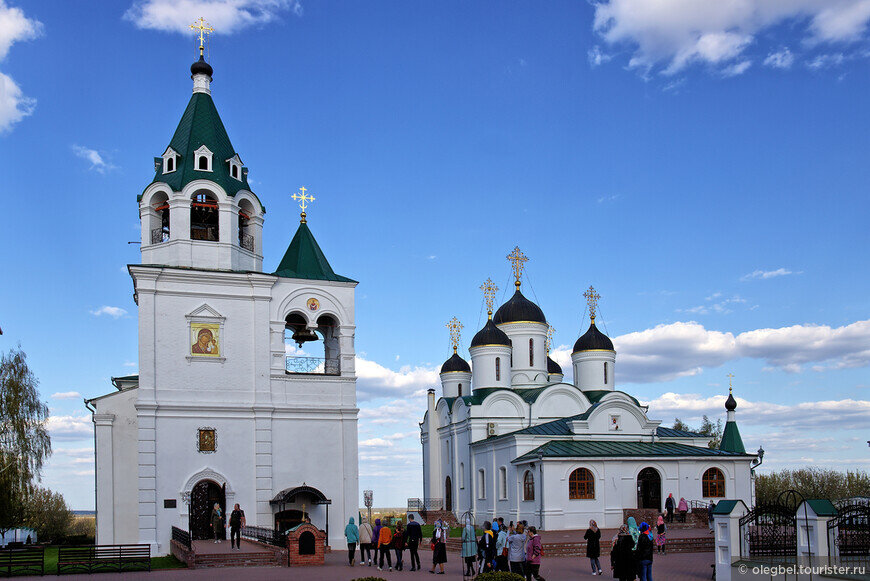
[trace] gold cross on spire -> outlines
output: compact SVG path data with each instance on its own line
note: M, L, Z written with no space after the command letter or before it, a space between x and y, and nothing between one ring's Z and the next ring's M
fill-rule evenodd
M552 347L552 342L554 334L556 330L552 325L548 325L546 344L546 349L548 356L550 352Z
M518 291L521 284L520 280L524 269L524 265L528 260L517 245L512 252L506 258L511 262L515 278L515 286Z
M594 324L596 316L597 305L598 301L601 297L595 290L591 284L587 291L582 294L586 298L588 307L590 314L591 322Z
M488 319L492 319L494 301L498 288L489 277L480 288L483 292L488 312Z
M461 330L463 326L459 320L454 316L447 324L446 326L449 331L450 336L450 340L453 348L454 354L457 353L460 337Z
M306 223L306 214L305 210L307 209L309 203L315 201L315 197L311 195L305 194L308 190L304 186L299 188L301 193L294 193L291 197L295 200L299 202L299 205L302 211L301 214L301 223Z
M730 373L726 375L729 379L729 395L732 394L733 387L732 382L732 380L735 376L731 373Z
M199 31L199 40L200 44L199 48L201 57L203 56L205 37L214 32L214 28L203 19L201 16L197 21L190 25L189 28Z

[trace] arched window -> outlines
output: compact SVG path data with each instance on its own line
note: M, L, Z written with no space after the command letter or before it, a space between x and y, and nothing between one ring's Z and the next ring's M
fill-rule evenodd
M458 385L458 396L461 397L462 397L462 385L460 382Z
M725 497L725 479L724 475L720 469L714 467L709 469L703 474L702 483L702 495L706 498L721 498Z
M307 374L340 375L340 348L337 322L332 316L325 314L317 318L315 329L310 328L307 319L301 313L295 312L286 316L284 337L285 349L285 369L288 374L302 373Z
M158 194L157 200L154 204L154 210L157 215L157 222L152 222L151 237L151 243L154 244L165 242L170 240L170 210L167 196L164 194Z
M190 225L191 231L190 236L192 240L198 240L219 241L219 217L217 200L209 194L203 193L198 193L194 195L191 205L191 210Z
M478 499L486 499L486 486L485 469L479 469L478 474Z
M175 169L175 161L174 157L169 157L166 161L166 168L164 173L169 173L174 171Z
M506 467L500 467L499 472L499 499L507 499L507 474Z
M595 499L594 486L594 479L591 471L585 468L578 468L571 473L569 480L569 499Z
M535 500L535 493L534 476L531 470L527 470L524 474L523 479L523 501L531 501Z
M205 156L200 156L198 160L198 169L201 170L208 170L208 158Z
M231 170L231 174L233 178L238 179L238 166L234 165L232 165Z
M500 381L501 368L500 361L500 357L496 357L495 362L495 377L496 381Z
M532 338L530 338L529 341L529 363L530 367L534 367L534 343Z
M607 362L604 362L604 384L606 385L608 381L607 376L607 370L608 372L607 366Z
M254 238L250 231L250 220L253 213L253 206L246 200L242 200L239 205L238 218L238 232L239 246L251 252L254 252Z

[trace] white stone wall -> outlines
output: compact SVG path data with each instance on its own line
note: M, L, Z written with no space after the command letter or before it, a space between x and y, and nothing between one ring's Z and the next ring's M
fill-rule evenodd
M506 333L511 340L512 345L511 382L512 386L529 385L542 385L548 383L546 341L548 328L546 324L530 322L518 322L514 323L506 323L498 325L499 329ZM533 364L530 364L529 340L533 340Z
M511 387L511 347L498 345L484 345L470 349L473 377L472 381L474 389L489 387ZM497 379L496 372L496 358L499 358L499 373Z
M585 391L592 390L615 390L615 366L616 352L607 350L592 350L579 352L572 354L572 362L574 373L574 382L577 387ZM605 378L605 363L607 368L606 379Z
M138 498L134 493L137 487L137 421L135 409L136 389L112 393L92 401L94 410L96 457L96 544L126 544L138 542Z

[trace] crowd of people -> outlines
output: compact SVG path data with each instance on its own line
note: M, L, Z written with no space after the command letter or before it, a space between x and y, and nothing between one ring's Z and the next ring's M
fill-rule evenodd
M471 578L488 571L509 571L523 576L527 581L543 579L540 572L544 549L541 538L535 526L530 526L526 521L505 523L502 517L483 523L483 531L478 531L472 522L465 522L460 535L463 576ZM652 581L653 554L666 555L667 543L667 523L673 521L674 508L680 512L681 521L685 521L686 501L681 498L678 504L670 495L666 504L666 512L660 515L654 525L643 522L638 525L634 517L629 517L611 540L610 565L612 577L621 581ZM348 546L349 566L355 566L357 545L360 552L360 565L376 566L381 571L385 566L393 570L392 554L395 554L395 570L403 571L403 555L406 548L409 552L411 571L422 570L418 550L423 539L422 528L412 513L405 528L399 521L393 530L376 519L373 526L365 521L357 528L352 517L345 530ZM448 523L438 519L434 524L430 545L432 552L432 565L428 572L435 574L444 574L447 555ZM604 575L600 560L602 532L595 520L590 520L589 527L585 532L586 556L590 562L593 575ZM712 502L709 509L711 523L714 506Z

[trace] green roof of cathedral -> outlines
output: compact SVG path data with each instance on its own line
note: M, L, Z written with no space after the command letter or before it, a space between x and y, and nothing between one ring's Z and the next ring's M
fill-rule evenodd
M274 274L281 277L315 280L324 280L342 282L357 282L352 279L336 274L333 270L306 223L302 222L296 232L277 269Z
M515 459L514 462L518 462L535 459L539 457L552 458L635 456L651 457L658 456L701 456L706 457L741 456L746 454L718 450L678 443L660 442L573 440L552 440L535 449Z
M191 97L169 145L180 157L176 171L164 174L162 167L158 168L152 183L159 182L167 183L175 191L179 191L190 182L199 179L204 179L217 183L230 196L234 196L240 189L250 190L245 170L239 179L231 178L229 164L225 162L236 154L210 94L202 92L194 92ZM195 153L204 144L212 153L212 172L195 169Z
M736 421L728 421L725 426L721 442L719 448L722 451L742 454L746 454L745 449Z

